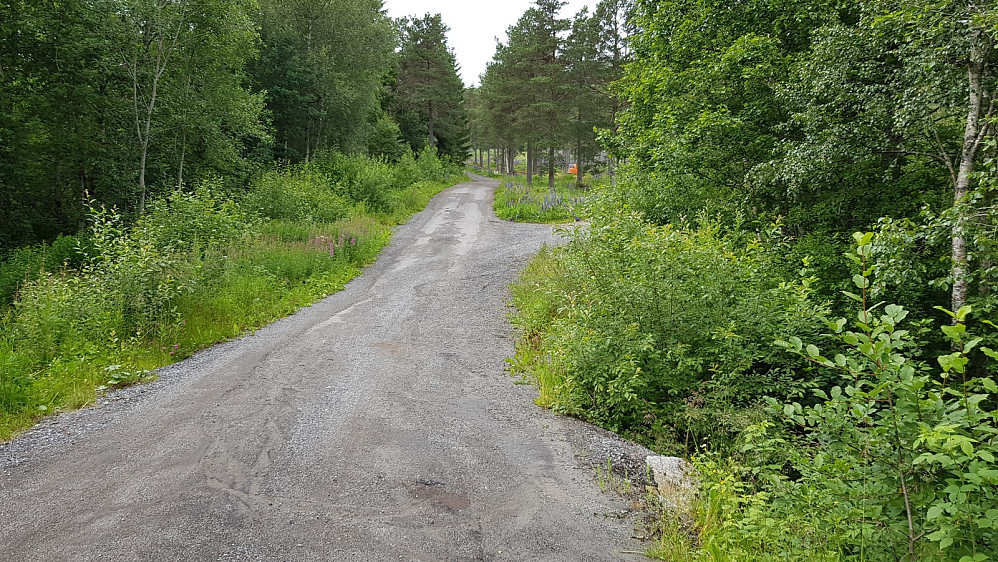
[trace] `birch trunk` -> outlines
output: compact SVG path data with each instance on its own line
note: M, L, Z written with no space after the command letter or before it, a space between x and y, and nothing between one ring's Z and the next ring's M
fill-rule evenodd
M970 190L975 161L988 129L987 119L992 111L990 105L992 101L985 85L988 71L987 60L990 54L991 46L985 33L978 32L972 45L968 65L969 107L960 159L954 180L954 205L956 216L952 231L953 286L951 300L952 311L957 311L966 304L969 289L966 226L971 210L967 208L965 198Z

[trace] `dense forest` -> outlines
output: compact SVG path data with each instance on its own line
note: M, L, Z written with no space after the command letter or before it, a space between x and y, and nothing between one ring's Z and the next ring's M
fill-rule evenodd
M275 0L224 2L205 0L70 0L66 2L4 1L0 6L0 168L0 249L4 250L77 232L85 223L89 205L113 206L130 215L141 214L147 200L209 178L221 178L235 190L246 186L251 177L274 162L294 163L313 160L328 150L399 160L407 146L416 153L429 144L460 164L467 150L461 85L439 16L396 23L386 16L378 0L334 0L322 3ZM424 109L428 96L443 100L440 107Z
M587 228L574 230L566 247L541 253L514 288L515 322L522 334L512 366L539 384L541 404L610 428L663 452L691 457L702 481L691 516L665 511L657 555L666 560L990 560L998 550L998 374L996 148L993 120L998 13L985 3L909 0L862 2L669 0L603 1L594 12L562 19L560 1L538 0L501 43L478 91L471 94L472 142L501 171L513 170L509 156L525 150L528 175L537 161L555 176L553 150L571 149L581 168L603 177L592 182Z

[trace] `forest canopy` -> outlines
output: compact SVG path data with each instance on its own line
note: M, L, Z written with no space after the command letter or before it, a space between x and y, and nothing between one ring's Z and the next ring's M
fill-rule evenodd
M234 193L246 187L251 178L273 164L311 161L325 152L361 153L396 161L407 151L419 153L428 143L457 163L465 157L463 92L439 17L426 19L437 26L424 36L413 35L418 22L395 22L385 14L381 0L330 0L322 3L293 0L70 0L63 2L1 1L0 18L0 252L79 231L91 206L115 207L129 215L141 215L148 199L211 178L221 178ZM435 76L449 79L433 89L433 95L447 100L447 110L435 109L431 114L392 110L425 103L426 94L412 88L411 58L417 44L434 54ZM417 138L412 133L432 121L441 133Z

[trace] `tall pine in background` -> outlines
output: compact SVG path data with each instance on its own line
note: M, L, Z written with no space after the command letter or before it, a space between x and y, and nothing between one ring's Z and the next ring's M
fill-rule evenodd
M415 153L428 146L455 162L462 162L468 157L469 145L468 113L465 104L463 83L459 77L455 56L447 45L446 34L448 30L440 15L427 14L422 18L411 18L401 22L403 36L397 77L395 82L391 112L401 129L403 138Z
M623 68L631 56L627 40L633 31L629 17L633 6L631 0L603 0L592 15L586 8L570 21L559 17L564 1L538 0L508 31L508 40L498 44L493 61L488 65L476 98L473 129L484 149L499 148L503 155L503 171L512 171L511 154L527 149L527 182L532 184L537 152L546 152L549 185L553 185L556 152L565 149L572 153L580 169L584 170L597 161L604 150L597 140L597 129L616 130L623 103L611 84L623 75Z

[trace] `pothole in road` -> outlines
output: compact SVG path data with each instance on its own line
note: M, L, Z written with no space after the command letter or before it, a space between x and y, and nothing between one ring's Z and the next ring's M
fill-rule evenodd
M447 491L445 487L445 483L431 480L421 480L415 482L410 491L413 497L419 499L427 500L437 505L456 511L462 511L469 508L471 504L470 500L466 496L459 494Z

